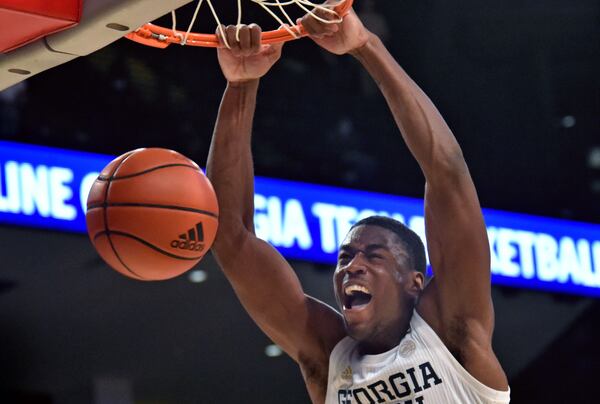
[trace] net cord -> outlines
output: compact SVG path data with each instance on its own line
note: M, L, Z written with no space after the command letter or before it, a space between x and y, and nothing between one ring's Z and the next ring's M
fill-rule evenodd
M300 34L298 30L294 31L291 27L295 25L288 13L285 11L284 6L295 5L320 22L330 24L342 22L342 17L336 12L332 10L346 0L339 0L336 2L323 5L316 4L309 0L289 0L283 2L279 0L250 0L260 6L268 13L279 23L281 28L283 28L295 38L299 37ZM185 34L178 33L176 27L177 23L175 10L171 11L172 21L172 27L173 35L179 38L181 45L186 45L188 38L195 23L200 9L205 0L198 0L192 19ZM223 27L213 6L211 0L206 0L217 25L220 35L223 40L226 47L230 48L224 32ZM237 0L238 13L236 27L236 40L239 40L239 34L242 23L242 5L241 0ZM329 20L323 18L315 14L314 10L318 10L335 15L336 18ZM275 13L271 8L279 9L287 22L284 22L282 18ZM311 11L308 7L312 7Z

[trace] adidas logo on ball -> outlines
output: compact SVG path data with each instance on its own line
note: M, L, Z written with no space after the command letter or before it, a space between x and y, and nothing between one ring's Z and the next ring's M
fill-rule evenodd
M174 248L193 251L202 251L204 247L204 237L203 226L201 222L195 226L195 228L188 229L187 233L180 234L178 239L171 241L171 247Z

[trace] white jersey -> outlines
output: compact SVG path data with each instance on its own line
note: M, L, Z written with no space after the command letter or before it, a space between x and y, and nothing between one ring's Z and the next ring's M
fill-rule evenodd
M414 311L410 324L410 329L399 345L387 352L375 355L359 355L357 351L357 342L347 336L337 344L331 353L329 367L328 385L325 404L373 404L377 403L416 404L501 404L510 402L510 391L498 391L484 385L468 373L452 355L431 327Z

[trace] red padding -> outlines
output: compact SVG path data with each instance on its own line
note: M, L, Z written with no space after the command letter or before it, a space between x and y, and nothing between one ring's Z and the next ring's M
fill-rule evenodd
M0 0L0 25L2 32L0 36L0 52L5 53L45 36L76 25L80 20L81 16L82 0Z

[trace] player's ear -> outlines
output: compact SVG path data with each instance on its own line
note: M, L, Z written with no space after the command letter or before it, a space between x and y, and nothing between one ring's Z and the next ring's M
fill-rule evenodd
M412 270L409 274L409 281L407 284L407 292L416 298L420 295L424 287L425 279L424 274L418 271Z

